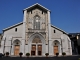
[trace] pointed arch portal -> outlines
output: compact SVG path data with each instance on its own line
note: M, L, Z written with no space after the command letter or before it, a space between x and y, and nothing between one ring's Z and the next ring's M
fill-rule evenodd
M38 56L42 55L44 44L45 46L45 41L43 37L43 36L38 33L36 33L32 35L29 40L29 45L31 48L30 49L31 51L31 55L34 56L38 55ZM30 43L31 43L31 44L30 45Z
M31 54L32 55L42 55L42 44L41 40L39 36L35 36L33 40L32 41Z

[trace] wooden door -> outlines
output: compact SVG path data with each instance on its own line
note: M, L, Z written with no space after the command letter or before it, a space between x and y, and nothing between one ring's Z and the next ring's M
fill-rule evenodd
M54 46L54 54L55 56L58 51L58 46Z
M36 55L36 45L32 45L31 55Z
M17 44L14 48L14 55L17 56L19 55L20 46L18 45Z
M42 45L38 45L38 55L42 55Z

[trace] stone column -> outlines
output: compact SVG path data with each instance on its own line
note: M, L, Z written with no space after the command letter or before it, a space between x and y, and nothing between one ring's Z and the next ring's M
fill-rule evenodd
M50 11L46 12L48 13L48 41L49 39L48 43L49 47L48 45L49 54L52 55L52 49L53 51L51 44L52 44L51 37L51 27L50 16Z
M48 53L48 45L44 45L46 46L46 53Z
M61 43L59 49L59 54L62 55L62 50Z
M25 47L26 35L26 18L27 10L24 10L23 23L23 32L22 37L22 41L21 44L22 42L21 48L21 52L22 50L23 55L25 55Z
M6 36L3 36L1 43L0 53L5 53L5 46L6 40Z
M36 56L38 56L38 47L37 49L38 46L36 42Z
M12 55L14 55L14 45L12 45L11 54Z
M29 52L29 50L28 45L25 45L25 54Z
M9 39L7 40L8 44L9 47L8 47L10 55L12 55L12 36L9 36Z
M4 45L5 47L4 43L4 40L2 40L1 43L0 53L4 53L5 52Z
M53 41L49 40L49 55L53 55L53 47L52 42Z

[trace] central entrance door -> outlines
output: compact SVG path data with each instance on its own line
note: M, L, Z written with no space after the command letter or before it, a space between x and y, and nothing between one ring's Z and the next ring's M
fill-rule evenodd
M42 55L42 45L39 45L35 44L37 45L32 45L31 54L33 56L40 55L38 56Z
M42 55L42 44L41 40L39 36L35 36L32 42L31 51L31 55L37 56L38 55Z

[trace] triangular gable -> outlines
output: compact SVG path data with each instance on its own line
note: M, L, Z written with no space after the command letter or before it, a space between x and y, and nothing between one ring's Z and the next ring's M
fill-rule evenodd
M40 8L46 11L50 11L50 10L41 5L37 3L29 7L24 9L24 10L28 10L28 11L36 7Z

